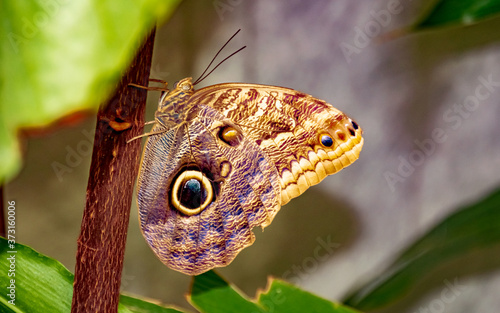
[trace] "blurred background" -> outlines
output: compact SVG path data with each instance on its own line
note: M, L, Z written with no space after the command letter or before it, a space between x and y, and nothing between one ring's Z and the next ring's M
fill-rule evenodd
M359 160L339 173L328 178L282 208L271 226L262 231L255 228L257 239L254 245L242 251L231 265L218 271L252 298L257 290L265 288L268 275L286 279L327 299L339 301L349 292L386 267L400 251L457 208L478 200L500 186L500 31L499 18L464 28L453 27L409 35L388 41L380 40L379 35L403 28L416 21L433 1L354 0L306 1L185 0L169 21L158 27L151 77L173 83L187 76L198 77L218 50L237 29L243 29L221 55L227 55L246 44L246 49L227 61L197 87L226 82L256 83L289 87L325 100L355 119L364 130L365 144ZM18 241L60 261L74 272L77 239L84 205L95 119L90 117L77 125L60 130L49 136L29 139L26 144L25 166L20 175L6 186L6 199L17 202ZM459 260L430 274L409 296L382 312L415 312L427 308L449 287L446 282L457 285L458 295L437 312L496 312L500 304L500 272L483 258L496 258L499 254ZM122 285L124 291L187 307L184 295L189 289L190 278L167 268L155 257L140 233L134 199L130 223ZM158 92L149 92L147 120L152 120L159 96ZM68 165L72 170L58 175L53 168L54 161Z

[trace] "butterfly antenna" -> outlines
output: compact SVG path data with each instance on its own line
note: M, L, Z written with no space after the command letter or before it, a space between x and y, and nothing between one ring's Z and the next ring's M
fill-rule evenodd
M157 135L165 133L168 130L161 130L159 131L146 133L141 135L136 136L132 138L127 141L127 144L133 141L144 137L148 137L153 135Z
M242 30L240 29L238 29L226 42L219 50L213 58L202 74L200 76L195 82L195 85L206 72L210 67L211 65L215 60L220 53L231 40Z
M202 78L199 78L193 85L197 84L204 80L206 78L216 69L225 61L237 53L246 48L246 46L243 46L243 47L239 49L224 59L220 62L208 73Z
M225 61L229 58L231 57L245 48L247 47L245 46L239 49L235 52L230 55L216 65L209 73L205 75L205 74L217 57L220 53L225 47L241 30L240 28L239 30L235 32L231 38L222 46L213 58L202 74L199 77L193 84L194 85L198 84L199 83L207 77L219 66Z

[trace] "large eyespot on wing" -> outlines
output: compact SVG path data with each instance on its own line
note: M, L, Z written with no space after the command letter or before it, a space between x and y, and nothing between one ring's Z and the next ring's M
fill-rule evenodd
M185 170L175 180L170 192L171 202L175 208L185 215L189 216L197 214L203 210L211 203L214 196L214 189L208 178L200 170Z
M252 244L255 239L251 229L258 226L266 227L270 223L279 209L281 190L276 169L268 158L256 144L237 134L237 126L219 122L225 118L211 108L207 108L199 113L199 117L188 124L189 134L179 129L175 132L150 138L147 142L138 184L138 199L142 231L150 246L161 261L171 268L189 275L197 275L213 268L228 265L242 249ZM210 127L217 122L222 126L215 128Z

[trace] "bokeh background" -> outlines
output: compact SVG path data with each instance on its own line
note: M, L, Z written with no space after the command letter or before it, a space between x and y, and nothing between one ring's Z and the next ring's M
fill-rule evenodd
M227 61L198 87L225 82L257 83L290 87L325 100L355 119L364 130L365 144L359 161L323 182L282 208L272 225L263 231L255 229L257 239L254 245L242 251L232 264L218 272L253 297L256 290L265 288L268 275L285 278L329 300L340 300L351 290L377 274L405 247L442 219L459 207L479 199L500 186L500 31L499 18L464 28L453 27L409 35L386 41L377 36L363 40L358 31L377 24L373 31L380 35L408 26L419 18L433 1L396 1L401 9L382 23L377 19L394 1L380 0L290 1L238 0L185 0L170 20L158 27L151 76L171 83L188 76L197 77L228 38L238 29L243 29L222 54L227 55L243 45L248 47ZM77 239L84 205L95 119L89 117L79 124L39 138L31 138L26 141L25 165L20 175L6 186L5 198L17 202L18 241L60 261L70 270L74 270ZM450 268L432 272L408 297L383 312L415 312L429 307L447 287L445 281L459 283L460 293L439 312L495 312L500 305L500 272L479 257L455 262ZM166 268L153 254L140 234L135 203L132 209L121 290L187 307L184 295L188 290L191 278ZM467 104L484 80L493 82L478 104ZM151 91L148 101L148 120L152 120L159 94ZM54 162L68 165L72 170L58 176L53 169ZM344 51L349 45L356 48L349 54ZM440 140L433 139L435 132L441 132Z

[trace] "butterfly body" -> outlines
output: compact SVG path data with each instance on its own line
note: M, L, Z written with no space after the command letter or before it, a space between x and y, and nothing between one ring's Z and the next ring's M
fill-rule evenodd
M173 90L162 97L155 115L155 123L144 149L138 181L138 201L141 229L146 239L159 259L173 269L191 275L197 275L215 267L227 266L242 249L252 244L255 238L251 228L268 226L282 205L301 194L309 187L354 162L358 157L363 143L362 132L357 124L326 102L288 88L248 84L219 84L195 91L189 77L177 83Z

